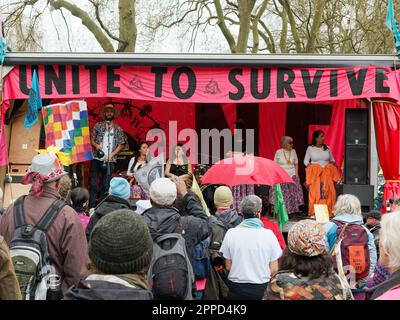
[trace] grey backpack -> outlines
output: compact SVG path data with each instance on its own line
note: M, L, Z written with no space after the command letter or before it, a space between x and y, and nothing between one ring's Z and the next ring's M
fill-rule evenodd
M192 266L188 257L186 249L185 240L180 233L172 233L160 236L155 240L153 248L153 260L149 269L148 276L149 285L156 300L192 300L195 286L195 278Z
M15 201L13 210L15 227L14 234L9 246L10 250L10 254L18 281L23 299L28 300L45 300L47 295L47 277L53 270L48 248L47 231L54 221L61 209L66 205L64 201L59 199L53 202L35 226L26 223L23 210L23 206L25 195Z

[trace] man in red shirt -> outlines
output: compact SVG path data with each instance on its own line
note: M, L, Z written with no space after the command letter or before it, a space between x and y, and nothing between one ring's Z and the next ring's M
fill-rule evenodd
M266 215L266 212L263 210L261 214L261 221L263 222L264 226L264 228L271 230L275 235L279 243L282 250L286 249L286 245L282 232L281 232L277 223L273 221L268 219Z

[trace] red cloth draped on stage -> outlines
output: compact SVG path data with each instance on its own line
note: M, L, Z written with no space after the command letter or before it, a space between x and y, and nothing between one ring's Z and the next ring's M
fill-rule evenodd
M378 154L384 177L386 181L382 204L385 204L391 197L400 198L400 106L389 102L374 102L373 107L376 136ZM386 213L386 206L382 205L381 211Z

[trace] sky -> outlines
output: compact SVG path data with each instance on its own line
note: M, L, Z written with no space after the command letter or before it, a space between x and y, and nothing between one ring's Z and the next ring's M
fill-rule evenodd
M41 43L43 52L68 52L72 50L74 52L102 52L103 50L94 37L82 24L80 19L73 16L65 10L63 10L65 21L59 10L49 10L46 6L47 0L39 0L34 9L30 8L26 9L24 13L27 18L37 10L43 12L42 18L39 24L39 29L42 33L43 37ZM182 27L174 27L170 31L163 35L159 31L154 41L148 42L143 35L147 30L141 24L152 11L161 10L159 5L168 5L167 0L139 0L137 5L139 34L136 45L136 52L178 53L179 52L194 52L189 48L190 40L190 34L185 32ZM210 27L208 30L208 37L200 32L196 43L195 52L200 53L214 52L229 53L229 48L218 27ZM93 8L87 0L69 0L83 9L88 9ZM11 7L10 6L3 11L3 20L7 13ZM17 0L1 0L7 3L13 3ZM112 14L103 16L106 22ZM111 27L114 25L110 19L107 24ZM116 7L113 15L118 17ZM67 38L69 37L70 47L68 44ZM117 0L113 4L118 5ZM112 11L113 9L107 8Z

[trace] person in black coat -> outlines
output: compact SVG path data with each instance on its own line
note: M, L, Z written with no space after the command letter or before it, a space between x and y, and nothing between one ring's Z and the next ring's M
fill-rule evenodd
M209 237L208 218L200 203L196 198L193 193L188 193L186 185L183 178L179 177L172 177L171 180L166 178L161 178L156 180L151 184L150 191L150 196L152 207L146 210L143 214L144 220L148 226L153 240L162 235L178 232L182 234L186 244L186 248L190 261L194 266L194 258L195 246L201 241ZM178 194L181 199L181 204L184 208L188 216L182 217L179 211L173 206Z
M153 249L153 243L148 229L142 218L133 211L125 209L121 209L108 214L98 222L94 228L90 238L88 249L91 274L86 279L82 280L75 286L71 287L64 296L64 300L153 300L152 292L148 289L147 272L152 259Z
M106 215L113 211L120 209L131 209L131 206L128 200L130 196L130 186L128 181L122 178L118 177L114 177L110 183L109 194L104 200L97 208L94 213L90 218L90 220L86 230L86 237L89 242L90 235L94 227L99 220Z

